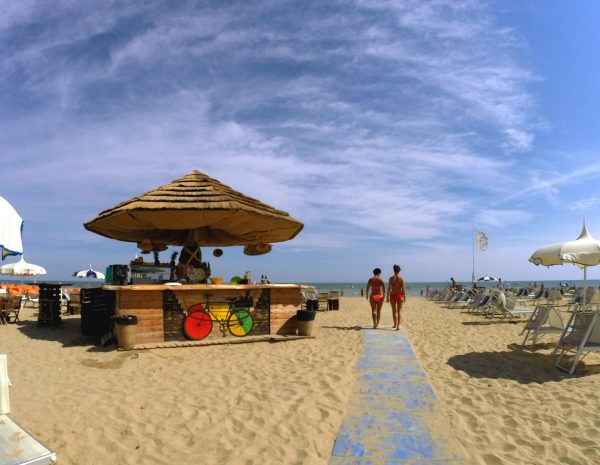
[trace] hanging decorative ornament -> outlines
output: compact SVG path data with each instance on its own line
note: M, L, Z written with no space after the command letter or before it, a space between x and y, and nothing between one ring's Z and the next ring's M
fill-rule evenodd
M250 245L246 245L244 248L244 254L252 256L255 256L265 254L271 251L272 249L272 244L254 244Z
M137 247L143 252L141 253L148 253L152 251L153 250L153 246L151 241L149 240L151 239L145 239L142 241L137 243Z

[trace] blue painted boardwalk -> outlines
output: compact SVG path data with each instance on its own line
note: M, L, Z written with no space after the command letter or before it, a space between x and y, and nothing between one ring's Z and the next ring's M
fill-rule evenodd
M448 433L443 420L434 412L435 394L417 360L409 340L404 331L378 330L365 330L363 339L364 345L357 363L357 377L348 410L337 437L329 464L334 465L456 465L463 463L455 452L451 450L445 438L440 436L439 430ZM382 317L381 325L386 324L387 319Z

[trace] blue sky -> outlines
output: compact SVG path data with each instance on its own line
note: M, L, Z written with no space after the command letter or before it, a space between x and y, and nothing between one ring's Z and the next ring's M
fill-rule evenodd
M102 210L198 169L305 222L305 230L291 242L278 244L266 257L245 257L239 248L226 248L224 257L210 259L214 274L228 277L249 270L277 281L364 281L376 265L387 271L399 262L408 281L470 280L472 261L472 231L475 226L489 235L489 250L477 254L477 275L492 274L511 280L575 279L582 273L572 267L538 268L526 260L541 245L577 238L585 215L591 233L600 238L600 159L597 155L599 111L597 26L600 8L598 2L544 2L456 0L408 1L377 0L319 1L192 1L102 2L13 0L3 3L0 19L0 158L3 164L0 192L26 220L23 235L26 260L46 266L49 278L61 279L92 264L97 270L135 257L136 245L106 239L85 230L82 225ZM589 278L599 278L600 270L589 269Z

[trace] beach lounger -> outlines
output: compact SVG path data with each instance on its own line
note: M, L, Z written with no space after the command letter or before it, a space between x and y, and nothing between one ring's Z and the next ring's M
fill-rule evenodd
M523 316L529 317L535 310L532 308L517 306L516 299L508 298L505 296L504 292L500 292L495 301L495 305L491 307L485 315L489 317L498 314L503 318L508 317L511 321L519 318Z
M510 297L516 301L517 306L527 306L529 302L528 295L529 292L528 289L522 289L523 292L519 292L514 295L510 296Z
M473 296L467 292L463 291L464 292L460 295L458 299L457 299L449 305L448 304L448 308L467 308L469 304L473 301L474 296Z
M541 300L543 300L547 298L548 289L539 289L535 290L534 288L533 293L529 295L529 300L534 300L536 304L537 303Z
M522 345L524 347L528 339L531 338L531 344L533 347L541 335L548 334L556 334L561 335L565 328L563 319L558 309L552 306L546 305L541 305L536 307L526 324L521 333L521 335L525 334L525 335Z
M598 321L600 315L598 312L588 313L583 313L577 312L572 314L570 319L554 351L558 356L555 364L559 369L573 373L579 360L583 359L587 354L593 351L600 351L600 325ZM561 365L561 359L571 351L575 352L571 359L572 363L570 367Z
M455 292L448 297L448 299L444 302L444 306L446 307L450 307L460 299L463 295L464 294L460 291L456 292Z
M477 298L472 301L470 305L467 306L467 313L478 313L483 312L491 298L490 294L480 294Z
M438 302L447 300L452 294L452 291L448 288L441 290L437 290L436 292L432 294L432 296L431 300Z
M567 311L573 311L578 312L596 310L600 310L600 292L597 288L593 287L588 287L584 297L584 292L582 288L579 293L575 295L574 299L567 306Z
M581 304L582 300L583 293L583 289L581 288L576 288L572 295L571 294L571 299L567 304L567 311L571 311L577 306Z
M10 418L9 413L10 413L9 390L10 382L8 378L7 365L7 356L4 354L0 354L0 465L46 465L56 463L56 454L41 443L36 439L27 431Z

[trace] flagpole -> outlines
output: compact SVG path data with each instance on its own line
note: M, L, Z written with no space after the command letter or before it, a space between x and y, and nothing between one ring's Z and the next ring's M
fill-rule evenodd
M472 276L472 283L476 282L475 281L475 244L476 228L473 228L473 235L472 239L473 245L473 249Z

